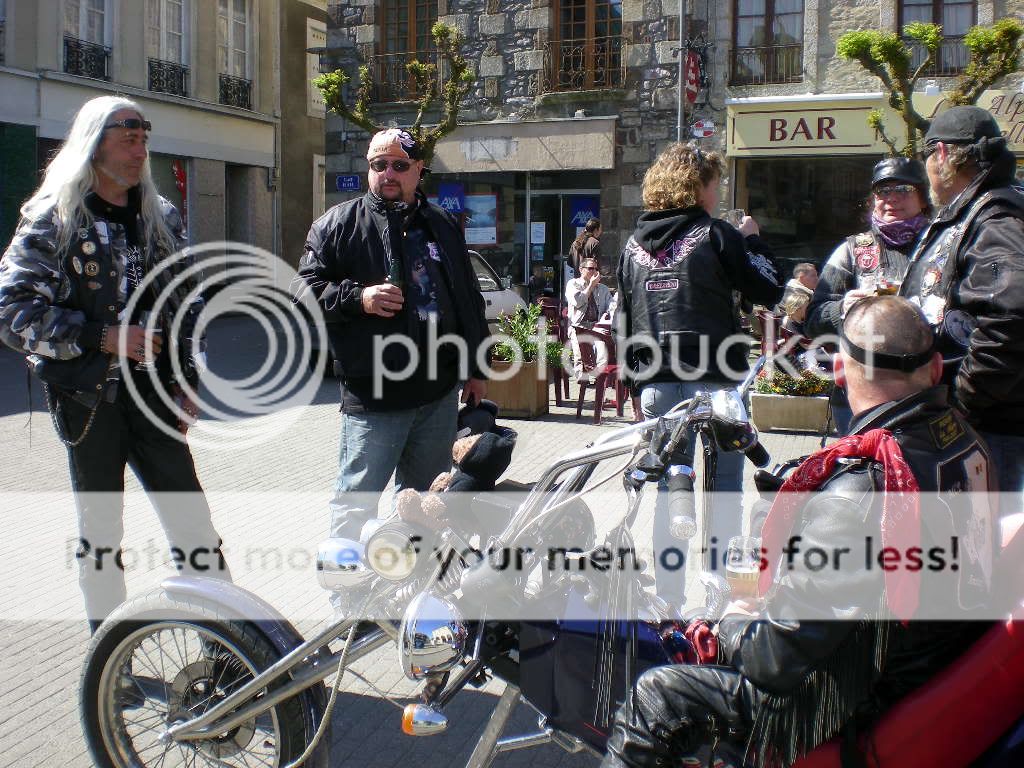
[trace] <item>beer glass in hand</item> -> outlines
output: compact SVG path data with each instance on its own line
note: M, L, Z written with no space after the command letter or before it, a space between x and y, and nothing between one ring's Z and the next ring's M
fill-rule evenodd
M757 537L737 536L729 540L725 558L726 579L731 588L731 599L735 600L747 598L756 600L760 572L761 550L761 539Z

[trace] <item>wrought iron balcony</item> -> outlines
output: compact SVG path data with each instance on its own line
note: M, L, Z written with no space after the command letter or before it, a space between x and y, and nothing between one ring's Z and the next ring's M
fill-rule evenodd
M751 47L738 47L733 50L730 81L730 85L757 85L761 84L801 82L803 78L803 43L782 45Z
M150 58L148 62L148 90L182 96L187 96L189 85L189 68L181 64L158 59Z
M219 103L248 110L252 109L251 93L252 89L252 82L246 79L224 74L219 74Z
M589 39L570 39L550 41L544 52L544 65L540 86L541 93L590 90L621 87L625 81L625 68L622 53L622 35L616 35Z
M963 43L963 37L951 37L943 39L936 53L935 60L931 66L922 73L926 76L937 77L946 77L959 75L968 65L970 58L970 52ZM926 51L920 44L906 39L912 50L911 71L915 71L926 56Z
M98 79L109 80L110 49L101 45L65 35L64 40L64 71L69 74Z
M407 65L415 59L424 64L438 64L437 51L420 51L376 55L370 59L369 65L374 85L374 100L380 103L410 101L418 98L414 79L407 69Z

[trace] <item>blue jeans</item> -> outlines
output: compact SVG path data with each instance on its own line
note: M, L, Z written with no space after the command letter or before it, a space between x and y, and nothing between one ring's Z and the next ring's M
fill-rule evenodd
M377 517L377 502L393 472L396 492L408 488L426 491L438 474L448 471L452 465L451 451L457 427L458 389L454 389L437 401L416 408L394 411L372 411L342 414L338 476L331 505L331 535L357 540L364 522Z
M1000 517L1002 517L1024 511L1024 436L1020 436L982 432L981 435L988 447L995 467L997 468L1000 497Z
M715 500L710 529L710 535L716 539L719 551L723 551L730 537L742 534L742 511L741 496L744 456L740 453L723 453L718 454L715 482L716 491L728 494ZM662 415L675 405L701 391L712 391L731 387L726 383L693 381L695 382L667 382L646 384L641 391L641 405L645 418L651 418ZM676 548L688 559L689 541L676 539L669 532L670 517L668 506L667 484L662 480L656 500L653 527L653 542L656 563L660 552L668 548ZM656 593L678 609L683 606L685 594L685 567L674 571L659 567L656 571ZM686 455L692 467L696 438L694 431ZM699 489L704 481L698 476L694 485Z

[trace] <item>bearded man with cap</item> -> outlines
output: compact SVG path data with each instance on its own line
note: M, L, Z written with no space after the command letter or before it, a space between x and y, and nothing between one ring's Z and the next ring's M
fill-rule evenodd
M364 522L376 517L377 500L394 472L396 489L426 490L437 475L450 469L452 444L455 440L459 382L463 379L462 402L481 402L486 389L477 351L488 335L483 299L459 222L441 208L428 203L418 186L425 171L421 146L407 131L391 127L372 136L368 152L368 191L364 196L333 207L311 225L299 267L300 290L312 290L324 312L336 371L341 377L341 424L339 472L332 504L332 535L358 540Z
M956 404L987 441L999 470L1000 491L1012 493L1016 508L1024 485L1024 247L1024 195L1014 184L1016 161L994 119L984 108L953 107L935 118L926 134L923 154L937 212L914 253L900 294L919 305L936 330L945 364L945 380L952 385ZM1004 504L1003 514L1014 511Z
M844 316L856 301L879 292L895 292L907 269L908 259L921 231L926 227L930 210L928 195L928 179L921 161L900 157L889 157L877 163L873 169L870 194L867 200L870 229L850 236L837 247L826 263L807 310L804 333L810 337L840 334ZM845 433L852 415L842 390L837 389L832 396L833 417L840 432Z

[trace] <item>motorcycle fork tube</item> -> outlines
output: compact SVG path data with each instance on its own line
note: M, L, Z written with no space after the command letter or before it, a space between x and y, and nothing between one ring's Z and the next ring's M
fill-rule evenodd
M269 683L288 673L308 656L351 628L353 622L350 620L337 625L332 625L310 640L302 644L233 693L200 716L173 726L166 731L166 738L175 741L200 740L232 729L268 710L280 702L297 694L329 676L336 668L332 661L337 661L339 654L332 653L318 662L317 666L304 670L283 686L240 708L238 702L244 701L257 694ZM382 646L395 637L394 627L383 628L384 622L377 622L378 628L352 642L347 661L352 662Z
M717 451L711 429L702 430L703 464L703 491L704 501L703 505L702 560L702 571L711 572L710 564L710 543L712 523L714 511L714 494L716 482L717 462Z

